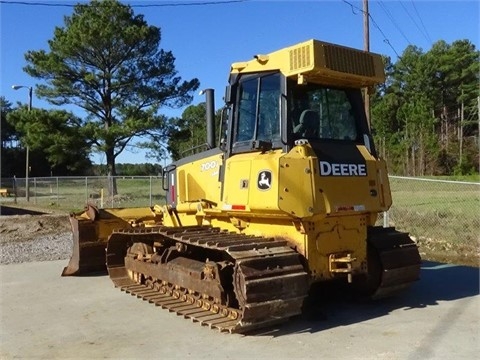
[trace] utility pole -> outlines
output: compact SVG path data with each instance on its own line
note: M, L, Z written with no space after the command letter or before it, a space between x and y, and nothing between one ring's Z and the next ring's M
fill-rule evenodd
M369 19L368 0L363 0L363 15L364 37L364 51L370 52L369 39ZM371 127L370 118L370 96L368 90L368 88L364 88L364 98L365 110L367 121L369 128Z

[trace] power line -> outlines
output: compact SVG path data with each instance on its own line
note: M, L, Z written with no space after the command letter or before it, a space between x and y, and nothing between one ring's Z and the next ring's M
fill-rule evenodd
M433 44L433 42L428 32L420 15L413 0L411 0L411 2L416 14L419 19L422 26L429 41Z
M424 37L427 41L431 43L431 42L425 34L425 33L420 27L415 20L402 1L400 1L400 4L405 11L416 27Z
M197 2L181 3L177 3L155 4L147 4L129 5L132 7L142 8L155 7L166 7L187 6L200 6L215 5L219 5L237 3L246 2L251 0L226 0L224 1L209 1Z
M0 0L0 4L9 5L17 5L34 6L38 6L57 7L73 7L76 5L72 4L58 3L59 4L47 3L34 3L30 2L12 1L8 1Z
M405 34L399 26L391 13L387 8L383 1L378 1L379 4L382 9L386 14L387 16L403 37L407 42L409 45L413 45L411 43Z
M377 23L375 21L370 13L367 13L368 16L372 23L375 27L380 32L384 39L383 42L387 44L394 52L399 59L401 59L400 55L398 53L384 33ZM364 14L365 12L360 8L345 0L341 0L350 6L354 14L356 15L358 14L354 11L356 10Z
M170 7L193 6L197 6L220 5L245 2L250 0L226 0L224 1L212 1L190 2L166 3L144 4L128 4L134 8L142 8L165 7ZM0 4L11 5L35 6L56 7L67 7L72 8L79 4L77 3L73 4L57 3L35 2L17 1L10 1L0 0Z
M374 25L384 38L383 42L387 44L393 51L396 55L399 60L400 64L401 62L409 72L412 72L409 66L404 62L402 57L401 57L393 46L388 39L385 34L373 18L369 12L367 15ZM356 15L358 14L354 11L357 10L361 12L361 13L365 13L362 9L356 6L345 0L341 0L350 6L354 14Z

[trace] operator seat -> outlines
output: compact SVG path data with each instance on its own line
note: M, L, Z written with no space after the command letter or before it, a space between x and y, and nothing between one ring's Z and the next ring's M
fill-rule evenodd
M293 132L297 135L303 137L318 137L318 131L320 119L318 112L311 110L305 110L300 114L299 124L295 126Z

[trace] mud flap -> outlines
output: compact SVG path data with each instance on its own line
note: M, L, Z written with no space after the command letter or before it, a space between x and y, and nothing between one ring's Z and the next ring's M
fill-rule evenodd
M376 299L394 295L407 288L414 282L419 280L421 261L417 245L412 241L407 233L400 232L391 227L387 228L377 227L369 228L368 235L368 249L369 285L371 292L371 298Z

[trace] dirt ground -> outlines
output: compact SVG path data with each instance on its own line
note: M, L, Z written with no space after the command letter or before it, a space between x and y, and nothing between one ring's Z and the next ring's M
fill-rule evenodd
M419 247L420 254L423 260L426 260L438 262L476 267L480 267L480 245L478 241L475 243L460 243L450 242L443 240L439 240L420 238L421 239L414 239Z
M39 236L61 234L70 231L70 224L68 214L48 214L39 212L34 210L20 209L12 207L1 206L0 227L0 243L32 240Z
M18 208L1 206L1 214L10 216L0 216L0 244L10 242L32 240L38 236L59 234L70 231L69 215L65 213L48 214L39 212L35 210L19 209ZM465 243L459 244L446 241L436 241L432 239L418 238L420 239L414 239L418 245L422 259L432 261L469 266L480 267L480 247L478 243Z

